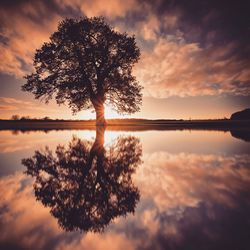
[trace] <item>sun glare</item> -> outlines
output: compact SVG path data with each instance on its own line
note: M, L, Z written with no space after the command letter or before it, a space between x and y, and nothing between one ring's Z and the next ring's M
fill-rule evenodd
M105 118L108 119L122 118L123 116L120 115L109 106L106 104L105 105Z
M120 115L109 106L107 104L103 105L105 106L104 111L105 109L105 118L108 119L125 118L129 116L126 116ZM96 117L96 115L94 111L82 111L78 113L74 116L74 119L95 119Z
M81 139L95 142L94 141L96 137L96 131L94 130L75 130L72 135L76 136ZM124 132L122 133L118 131L112 131L106 130L104 136L104 145L107 146L110 144L112 144L112 142L116 140L116 138L120 136L120 135L124 135L128 133L126 132Z

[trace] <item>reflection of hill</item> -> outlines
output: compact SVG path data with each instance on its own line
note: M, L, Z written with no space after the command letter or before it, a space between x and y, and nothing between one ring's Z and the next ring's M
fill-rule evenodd
M232 136L238 139L244 140L245 141L250 142L250 130L231 130L230 132Z
M133 137L119 137L109 148L104 148L104 128L97 128L95 143L84 141L74 137L67 148L63 146L58 145L54 154L47 147L44 152L36 151L33 157L21 160L27 168L26 173L35 178L34 188L36 197L44 206L49 207L52 215L57 218L60 226L67 231L79 230L84 231L102 231L116 216L124 216L129 213L134 212L135 207L140 197L138 188L134 186L131 178L136 169L141 162L141 147L137 138Z

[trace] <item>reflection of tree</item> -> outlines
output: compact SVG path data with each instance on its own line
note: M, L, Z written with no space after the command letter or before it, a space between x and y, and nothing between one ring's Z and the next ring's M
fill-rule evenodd
M109 148L105 149L103 145L104 139L104 128L97 129L96 139L93 145L89 142L81 140L75 136L70 143L68 148L58 145L54 156L47 146L44 152L36 151L32 158L24 159L21 161L27 168L26 174L35 177L34 189L36 198L42 202L45 206L50 207L52 215L57 218L61 227L68 231L76 230L87 231L102 231L105 226L109 224L111 220L118 216L133 212L140 197L138 188L133 185L131 176L141 162L141 147L137 138L133 137L120 137Z

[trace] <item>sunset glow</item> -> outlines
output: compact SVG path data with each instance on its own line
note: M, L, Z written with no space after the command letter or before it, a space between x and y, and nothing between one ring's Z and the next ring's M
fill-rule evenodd
M143 100L141 111L134 114L130 117L157 119L161 118L172 119L183 119L220 118L229 117L233 112L246 108L250 105L250 101L249 39L249 18L246 1L194 1L174 2L161 0L156 2L131 0L125 2L117 0L104 1L98 0L90 1L64 0L51 2L39 0L35 2L25 1L2 1L0 7L1 34L0 39L0 108L1 118L9 118L15 114L20 116L61 118L68 119L92 119L96 116L88 110L78 113L74 117L67 106L58 106L54 101L50 102L49 107L42 102L35 100L31 94L20 92L21 85L25 83L23 76L33 71L32 63L35 50L41 46L57 28L58 22L66 17L73 18L85 15L89 17L102 15L118 32L126 32L130 35L134 34L142 56L133 71L139 82L143 87ZM106 105L105 112L106 118L118 118L129 117L119 115ZM199 10L197 15L193 15L194 10Z
M250 78L250 0L35 0L0 0L0 232L0 250L153 250L223 250L250 249Z

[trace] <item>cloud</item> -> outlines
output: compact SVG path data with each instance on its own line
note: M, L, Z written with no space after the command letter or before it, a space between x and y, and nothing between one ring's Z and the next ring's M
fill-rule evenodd
M108 234L101 234L103 235L98 234L90 233L85 236L87 237L82 237L79 241L79 239L73 241L69 244L66 245L64 241L58 244L56 250L62 249L65 250L69 250L73 249L78 250L86 249L91 250L100 250L104 249L117 250L131 250L136 249L134 245L132 240L128 240L128 239L125 234L119 233L114 233L112 232Z
M14 75L20 78L32 71L32 60L35 50L40 47L42 43L48 40L51 33L56 30L58 21L66 17L78 17L82 15L93 16L103 15L116 29L136 35L142 53L141 60L135 70L138 79L145 88L145 95L156 97L213 95L227 94L234 95L250 95L249 44L248 14L243 7L241 12L233 11L240 8L241 4L227 3L226 10L223 4L213 0L203 4L199 1L183 2L157 0L153 3L149 1L129 0L125 2L120 0L112 0L106 1L96 0L92 1L68 0L39 1L34 3L29 1L17 1L11 4L4 1L0 9L0 72ZM202 11L192 14L196 8Z
M74 14L78 16L84 15L91 16L96 16L103 15L109 17L109 19L119 16L123 18L130 9L137 9L136 0L130 0L126 2L114 0L109 1L107 6L102 0L89 1L81 1L77 0L71 1L66 0L48 1L42 1L38 0L35 4L29 1L24 1L16 2L16 4L3 4L0 8L0 19L1 23L0 28L0 48L1 52L0 57L0 72L14 75L21 78L26 74L32 72L32 60L36 49L40 47L44 42L48 40L51 33L55 31L59 21L68 16L74 17Z
M37 102L25 101L20 99L8 97L0 97L0 110L2 110L2 112L14 111L19 114L24 116L24 112L27 113L32 116L37 115L38 112L44 112L44 114L48 114L48 108L44 106L46 105L39 102ZM53 108L51 108L49 109L50 114L52 114L59 111L58 110Z
M5 111L11 111L18 110L18 108L14 106L6 105L0 105L0 110Z
M18 104L29 105L33 105L33 103L31 102L29 102L13 98L7 97L0 97L0 102L3 102L9 104Z
M18 99L6 97L0 97L0 110L5 111L15 111L22 110L26 108L31 109L36 108L34 104L35 103L25 101Z
M34 4L28 2L17 5L20 8L0 8L0 19L1 23L0 30L0 47L1 51L0 58L0 71L5 73L14 75L21 78L32 70L32 61L35 50L41 46L43 42L47 41L50 35L55 29L61 17L56 13L51 12L46 5L41 2L43 1L38 1Z
M128 0L125 2L121 0L110 0L105 2L105 3L101 0L84 0L86 1L76 0L71 1L69 0L58 0L57 2L60 4L64 5L65 8L70 7L79 11L79 10L84 14L89 17L98 16L105 16L111 19L117 17L125 17L128 11L134 10L138 9L138 4L136 0Z
M156 97L183 96L212 95L216 95L224 93L238 95L250 95L250 71L247 65L247 61L239 59L232 53L236 46L234 43L221 47L202 48L198 43L186 43L181 33L174 36L170 36L163 39L159 39L152 50L142 53L142 59L136 67L135 72L139 81L145 86L145 95Z

